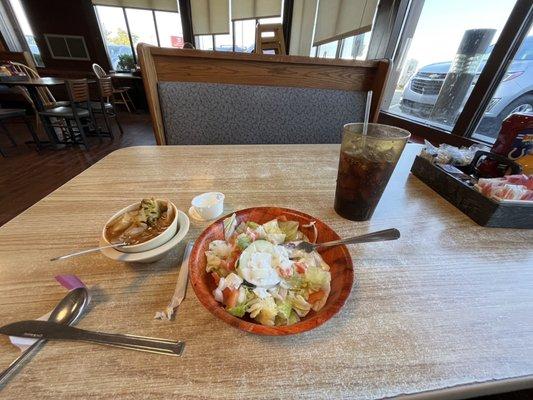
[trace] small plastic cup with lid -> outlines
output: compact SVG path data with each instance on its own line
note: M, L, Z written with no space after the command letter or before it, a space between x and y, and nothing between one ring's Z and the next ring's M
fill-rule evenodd
M224 203L225 194L218 192L208 192L199 195L193 198L191 202L192 206L189 212L193 218L203 220L211 220L218 217L223 213Z

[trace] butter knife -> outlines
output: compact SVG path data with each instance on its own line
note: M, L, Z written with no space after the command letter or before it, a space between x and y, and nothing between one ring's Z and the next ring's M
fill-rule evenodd
M23 321L17 322L0 327L0 333L5 335L52 340L72 340L88 342L153 353L174 356L181 356L185 345L185 342L157 338L120 334L116 334L90 331L48 321L43 321L34 320L30 321Z
M166 308L165 311L157 312L155 316L156 319L166 319L170 320L173 316L184 299L186 294L188 279L188 263L190 254L194 245L194 241L190 240L187 244L185 248L181 266L180 269L174 294L170 302Z

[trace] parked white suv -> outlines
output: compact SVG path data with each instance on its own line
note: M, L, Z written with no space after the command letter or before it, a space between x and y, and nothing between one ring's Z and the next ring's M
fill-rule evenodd
M533 36L527 36L510 65L501 83L497 89L486 110L483 119L475 132L494 138L497 136L502 122L507 116L515 112L533 112ZM403 113L427 119L430 115L452 62L442 62L424 66L409 80L404 89L400 103L400 109ZM492 49L490 45L478 69L478 75L483 68Z

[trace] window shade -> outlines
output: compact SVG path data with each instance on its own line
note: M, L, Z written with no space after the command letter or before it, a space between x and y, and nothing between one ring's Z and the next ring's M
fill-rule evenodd
M191 10L193 30L194 35L230 34L229 23L229 0L194 0L190 2L191 6Z
M93 5L114 6L140 8L178 12L178 0L92 0Z
M378 0L321 0L318 7L317 18L313 45L315 46L338 39L370 31L372 27L372 22L377 6Z
M291 34L290 47L289 55L294 55L309 56L311 49L318 0L294 0L293 8Z
M237 20L261 18L277 17L281 16L281 0L231 0L231 8L232 20Z

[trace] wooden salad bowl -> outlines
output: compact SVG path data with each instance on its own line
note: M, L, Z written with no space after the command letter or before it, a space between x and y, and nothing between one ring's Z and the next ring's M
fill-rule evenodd
M228 313L222 304L216 301L212 293L216 286L214 280L206 271L206 259L205 252L208 248L209 243L216 239L224 240L223 219L228 216L224 216L205 229L196 241L192 250L189 261L189 268L190 280L197 297L207 310L223 321L237 328L247 332L263 335L288 335L300 333L313 329L332 318L341 308L350 294L354 278L353 263L347 248L343 245L319 251L325 262L330 266L331 278L331 291L324 307L318 313L312 310L296 324L285 326L264 326L250 319L238 318ZM300 230L309 237L313 237L313 229L301 227L315 220L318 233L317 243L340 239L338 235L328 226L320 220L309 215L294 210L274 207L257 207L241 210L236 212L238 222L245 221L253 221L261 224L283 215L289 220L294 220L300 223Z

